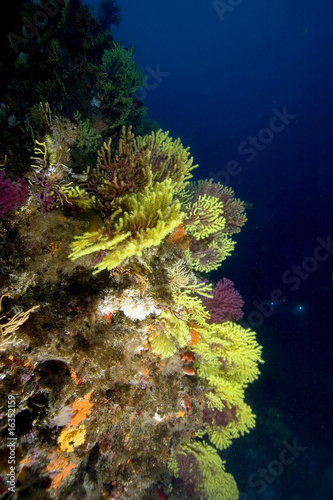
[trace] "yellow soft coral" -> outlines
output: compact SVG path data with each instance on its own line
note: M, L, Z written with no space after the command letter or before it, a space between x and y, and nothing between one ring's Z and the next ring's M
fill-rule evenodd
M210 196L204 195L198 197L198 200L190 204L185 219L185 226L188 234L195 237L197 239L201 239L205 238L211 234L223 230L225 226L225 219L223 216L223 203L217 198Z
M142 137L140 136L135 139L136 148L142 152L149 151L150 157L150 163L154 182L160 182L166 179L170 179L172 183L173 189L176 192L183 190L187 185L189 180L192 176L191 171L198 166L193 164L193 159L189 154L189 148L184 148L179 138L175 140L169 137L169 132L164 132L158 129L157 133L153 132L149 135Z
M185 254L189 260L192 269L201 272L209 272L218 269L223 261L230 255L234 249L236 242L233 240L226 234L222 232L216 232L218 233L213 233L207 237L200 240L193 238L188 249L185 250Z
M251 382L258 378L260 372L258 367L258 363L262 363L261 353L262 347L255 341L255 333L249 329L245 329L236 323L228 322L217 324L206 325L202 331L202 340L197 344L195 349L202 359L199 370L208 380L214 380L214 386L216 381L224 378L229 382L233 382L240 385L241 387L245 387ZM222 364L220 360L224 360Z
M95 196L90 196L85 190L78 187L78 186L69 185L67 186L61 186L59 190L65 197L68 203L76 205L80 208L85 209L89 209L93 207L95 203Z
M237 500L239 496L238 488L232 475L225 471L225 462L221 460L215 448L204 442L197 441L187 443L182 445L173 451L169 460L168 465L173 474L177 477L181 477L182 473L177 462L181 460L181 455L192 456L191 462L196 462L199 470L201 483L197 484L196 489L196 493L202 497L204 496L208 500Z
M225 448L230 445L231 440L246 432L255 425L255 418L249 406L244 403L244 390L248 384L258 378L259 372L258 364L263 362L261 355L261 348L255 340L255 333L234 323L228 322L221 324L207 324L199 328L200 340L193 348L201 361L196 365L198 376L206 380L211 389L207 394L207 407L211 413L212 421L204 424L203 430L196 435L201 436L207 433L212 443L219 448ZM218 419L218 415L222 413L226 414L223 425L216 424L214 418Z
M185 321L166 310L162 312L159 317L158 324L159 333L156 335L155 333L151 335L150 341L151 347L153 352L163 358L169 357L175 353L180 348L185 347L190 340L191 336L189 327Z
M141 255L143 249L159 245L164 238L177 226L181 223L182 217L180 210L180 202L172 201L173 195L171 180L167 179L150 188L146 187L143 192L124 196L120 202L121 207L112 214L110 221L110 228L105 227L98 232L86 233L82 236L76 237L72 247L73 252L68 256L73 260L85 255L104 250L108 252L104 257L102 261L95 265L94 275L104 269L112 270L119 265L127 258Z

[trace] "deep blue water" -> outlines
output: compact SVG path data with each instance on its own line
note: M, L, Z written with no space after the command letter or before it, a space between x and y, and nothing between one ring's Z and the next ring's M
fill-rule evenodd
M236 251L212 277L216 280L224 276L232 279L245 300L245 321L257 331L266 361L260 381L248 390L248 400L259 416L257 429L234 445L227 453L228 467L235 476L245 499L286 500L290 498L328 500L333 499L332 428L332 312L333 302L332 272L333 208L333 91L333 0L230 0L225 2L195 1L122 0L118 2L122 11L121 25L113 30L116 40L136 47L136 62L147 74L147 88L138 93L148 107L149 115L175 138L179 136L185 146L189 146L199 168L195 172L195 178L213 178L232 187L238 197L252 204L246 226L238 236ZM289 430L288 444L296 439L302 448L293 464L286 465L273 476L272 460L278 460L282 449L281 429ZM250 480L259 468L270 470L270 479ZM276 408L278 417L272 418L269 408Z

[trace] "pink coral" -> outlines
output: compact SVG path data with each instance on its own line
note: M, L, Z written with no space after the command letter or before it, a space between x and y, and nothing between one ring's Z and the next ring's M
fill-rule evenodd
M237 321L243 316L243 312L241 309L244 304L244 302L239 292L234 289L234 284L231 280L224 278L218 281L213 291L213 298L202 297L203 302L210 314L210 322L221 323L228 321Z
M15 184L10 179L5 177L4 171L0 171L0 218L4 218L10 211L20 207L25 204L28 198L29 194L28 185L23 178L19 178Z

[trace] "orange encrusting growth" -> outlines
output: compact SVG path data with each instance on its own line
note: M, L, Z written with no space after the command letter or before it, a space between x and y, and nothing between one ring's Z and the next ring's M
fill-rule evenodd
M89 415L92 407L93 407L93 403L90 402L90 398L92 393L92 391L88 393L87 393L85 397L81 400L80 401L76 399L73 403L71 412L74 414L73 418L67 426L76 427Z
M182 222L180 225L176 227L166 241L169 243L174 244L180 241L185 237L186 233Z
M53 241L52 241L50 245L49 246L49 250L52 255L56 255L61 249L62 248L61 245Z
M74 448L84 443L86 435L86 430L84 424L79 425L90 413L93 403L90 402L90 398L92 393L92 390L80 401L76 399L73 401L71 412L73 416L71 420L61 432L58 438L58 443L61 450L66 452L70 452L74 451Z
M57 489L74 468L76 468L79 463L79 460L72 456L68 458L61 454L57 454L57 456L50 461L46 468L47 471L55 474L52 479L52 488Z
M192 328L191 328L190 332L191 336L190 340L187 343L187 345L192 346L196 345L200 339L199 333L196 329Z
M105 319L107 324L110 324L111 323L111 319L113 315L113 313L111 312L107 313L106 312L103 316L103 319Z
M73 368L70 368L70 373L71 377L74 381L76 385L79 385L80 380L78 376L76 374Z

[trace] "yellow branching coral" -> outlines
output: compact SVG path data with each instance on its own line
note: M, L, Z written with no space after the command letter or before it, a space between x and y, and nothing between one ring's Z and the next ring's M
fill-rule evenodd
M219 183L215 183L212 179L208 180L201 180L195 183L191 182L187 189L188 196L191 198L192 203L196 202L200 196L204 196L213 197L218 200L223 204L223 215L225 219L225 225L224 232L230 236L235 233L238 233L247 220L245 212L245 207L244 202L235 198L235 194L232 188L224 186Z
M167 178L164 182L156 183L150 190L147 186L143 192L132 195L125 195L119 202L120 208L112 214L109 224L109 228L104 227L100 232L86 233L82 236L76 237L72 247L73 252L68 256L73 260L82 256L103 250L109 253L96 265L94 273L97 273L104 269L112 270L119 265L127 258L141 255L143 249L159 245L164 238L181 222L180 203L172 200L173 195L171 181Z
M180 477L186 483L193 482L193 473L195 470L197 475L195 479L198 483L195 488L197 495L203 496L209 500L237 500L239 495L238 489L233 476L225 471L225 462L221 460L215 448L204 442L196 441L184 444L177 449L173 450L169 460L168 465L175 477Z
M259 376L258 364L263 362L261 356L261 347L256 342L254 332L234 323L227 322L222 324L212 324L199 328L200 334L200 340L193 348L199 361L196 366L198 375L206 379L211 390L207 395L207 408L205 413L203 430L196 435L201 436L207 433L212 443L219 448L225 448L230 445L232 439L246 432L255 425L255 419L250 407L244 403L244 388Z
M49 156L46 144L45 142L39 142L37 139L35 142L34 152L34 156L30 158L35 161L33 162L31 166L38 172L39 172L44 169L45 169L48 164Z
M73 252L69 256L73 261L80 257L96 252L112 250L117 247L120 243L132 234L129 232L116 235L111 238L106 234L101 231L97 231L93 232L87 232L80 236L76 236L74 242L71 246ZM111 269L115 267L121 263L120 262L117 264L109 268Z
M207 326L206 320L209 318L209 313L198 296L193 294L195 292L196 294L201 293L209 296L210 286L203 283L204 284L185 285L185 289L181 291L179 289L173 293L174 306L178 312L173 312L166 310L163 311L158 320L158 327L150 337L150 342L153 352L164 358L171 356L180 348L197 344L199 337L199 333L192 326Z
M198 200L190 204L188 208L184 222L188 234L194 236L197 240L205 238L211 234L223 230L225 226L225 219L223 216L223 203L216 198L211 196L204 195L198 197Z
M190 263L186 259L180 258L170 263L165 265L168 277L168 283L175 302L179 303L178 293L184 290L189 298L191 292L210 298L213 298L212 289L212 284L203 282L199 282L191 269ZM194 307L201 307L202 304L195 304Z
M191 240L189 248L185 250L185 253L188 258L192 268L195 270L202 272L209 272L220 267L221 263L230 255L234 249L236 242L229 237L224 233L218 232L210 235L206 238L198 240L194 238Z
M235 242L229 237L234 233L239 232L240 228L246 221L246 216L244 212L244 203L239 200L234 198L234 193L232 189L223 186L219 183L214 183L206 180L196 183L192 182L188 185L180 199L184 199L184 207L185 214L184 221L184 225L186 232L190 237L189 246L185 251L193 269L202 272L209 272L218 268L226 257L230 255L234 248Z
M203 304L200 298L192 294L190 288L174 295L173 298L177 307L183 309L185 313L187 321L193 322L199 325L206 325L206 321L210 316L208 311Z
M159 131L143 137L134 137L129 126L127 130L124 126L116 153L111 149L111 139L103 144L98 154L97 168L88 174L88 187L97 199L97 205L108 218L103 228L96 232L89 232L75 238L70 256L72 260L96 252L105 252L102 259L95 267L95 273L105 269L112 270L128 258L141 255L143 249L158 245L177 227L181 226L184 215L181 211L181 203L174 194L183 190L192 176L193 160L189 155L188 148L184 148L179 139L173 141L166 132ZM78 199L82 198L80 191ZM71 190L69 194L75 194Z
M64 195L66 200L69 204L73 204L83 209L89 209L93 207L95 203L95 196L90 196L85 190L80 188L77 186L70 185L68 186L60 186L59 191Z
M201 437L207 434L211 443L219 449L225 449L229 447L233 439L245 434L246 433L255 426L255 417L250 407L242 401L236 406L230 406L232 407L225 406L222 410L212 409L209 415L209 410L206 410L205 415L208 422L204 422L203 430L198 432L197 436Z
M138 150L150 152L150 163L154 182L160 182L166 179L170 179L172 183L173 189L176 192L183 190L192 176L191 171L198 166L193 164L193 158L189 156L189 148L184 148L179 138L176 141L169 137L169 132L164 132L158 129L157 133L153 132L149 135L142 137L140 136L135 139L135 143Z
M58 158L53 152L49 150L47 138L45 142L40 142L37 140L35 141L34 156L30 158L34 163L30 166L36 171L37 175L42 174L47 177L51 181L55 181L57 182L62 181L65 176L65 174L69 172L69 168L61 162L63 158L59 156ZM36 180L32 181L36 183Z
M60 116L52 117L48 102L44 107L41 102L39 108L50 131L50 133L46 135L44 142L35 141L34 156L32 159L36 162L32 166L37 172L44 171L49 168L49 173L55 175L62 176L65 171L68 170L67 165L70 163L69 146L76 142L77 132L76 126L71 123L67 118Z
M175 344L168 334L168 331L163 330L156 335L156 336L152 335L150 339L150 344L152 351L163 359L171 356L176 353L177 349Z
M159 131L143 137L139 136L135 138L130 126L127 130L123 127L117 150L112 149L112 143L111 139L105 142L98 152L96 168L88 173L88 184L98 199L100 205L107 213L123 195L140 192L148 185L164 182L168 178L171 182L174 193L183 189L192 176L191 171L196 167L192 165L193 159L189 155L188 148L184 148L179 139L174 141L168 136L168 132Z
M169 466L174 475L184 481L186 487L195 488L196 494L205 496L209 499L234 500L238 499L238 491L233 477L224 471L224 464L219 457L216 448L223 449L227 448L233 439L249 431L255 424L255 417L250 408L244 401L244 388L259 376L258 364L262 362L261 355L261 348L256 342L254 332L247 330L236 324L229 322L221 324L207 324L203 317L200 325L195 325L199 333L199 340L191 347L195 354L196 361L194 365L198 375L206 380L211 390L206 394L207 405L203 412L203 424L201 429L197 431L196 435L199 439L207 436L214 447L205 442L197 441L183 444L174 449L169 460ZM183 293L182 302L187 303L184 309L188 310L188 306L193 302L191 297ZM194 482L193 478L194 470L196 478Z
M158 333L153 333L150 338L151 347L153 352L163 358L169 357L175 353L178 349L186 346L190 339L190 330L186 322L182 319L177 317L167 310L161 313L158 322Z
M199 369L199 374L202 373L209 381L214 379L214 383L210 385L215 385L216 379L225 378L229 382L235 382L245 388L251 382L258 378L260 372L258 367L258 363L262 363L261 353L262 347L255 341L255 333L249 329L245 329L236 323L228 322L223 323L206 325L203 334L202 340L196 345L195 349L202 359Z

